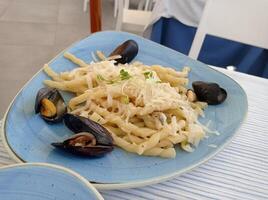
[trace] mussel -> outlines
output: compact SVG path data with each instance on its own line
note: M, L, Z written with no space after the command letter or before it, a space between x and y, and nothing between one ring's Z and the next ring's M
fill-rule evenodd
M139 47L138 49L138 44L133 40L127 40L116 48L109 56L120 55L121 57L122 58L115 59L117 65L119 63L123 64L131 62L136 56L138 53Z
M113 140L108 130L99 124L87 118L75 115L69 114L64 115L64 123L69 129L76 134L62 142L58 143L52 143L53 146L62 149L71 153L83 156L90 156L88 157L97 156L101 156L113 150Z
M52 143L53 146L64 150L71 153L82 156L90 156L88 157L97 156L101 156L113 150L113 146L111 145L105 145L97 144L97 141L93 134L85 132L84 132L73 135L69 138L61 143Z
M40 89L37 94L35 102L35 114L40 113L41 117L46 121L52 123L56 123L62 121L63 115L67 112L67 108L65 103L61 95L57 89L45 87Z
M99 143L106 145L112 145L113 143L113 139L111 135L108 130L99 124L94 121L87 118L76 115L71 114L67 113L64 117L64 123L72 132L77 133L84 132L88 132L94 135Z
M227 94L226 90L222 88L216 83L206 82L200 81L196 81L192 83L192 86L196 95L198 100L201 101L207 102L210 105L216 105L222 103L227 98Z

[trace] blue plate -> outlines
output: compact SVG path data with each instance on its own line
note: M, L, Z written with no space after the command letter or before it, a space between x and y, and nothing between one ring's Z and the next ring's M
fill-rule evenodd
M134 39L139 45L140 51L135 59L149 65L158 64L165 66L169 66L179 70L184 66L190 66L192 70L189 77L190 82L198 80L209 81L218 83L227 90L228 96L225 102L220 105L208 107L205 112L206 117L200 120L205 124L211 120L210 128L221 133L219 136L213 135L202 141L194 153L188 153L177 149L177 155L175 159L166 159L154 157L139 156L117 148L111 153L102 158L94 159L77 157L54 149L50 144L56 141L60 141L72 134L63 124L49 125L42 120L39 116L34 114L34 103L37 91L43 86L42 81L49 78L42 72L38 72L24 87L15 98L6 115L4 123L4 139L11 155L20 161L27 162L45 162L57 164L73 169L92 182L97 182L96 186L103 189L109 189L140 186L159 182L183 173L204 162L214 155L228 143L242 123L247 113L247 98L245 93L241 87L235 81L223 74L199 62L172 50L138 36L132 34L121 32L99 32L88 37L71 46L68 51L87 62L92 60L91 53L101 49L107 55L117 46L124 41L128 39ZM50 65L55 71L60 72L73 69L76 65L65 59L61 54L50 62ZM214 148L207 146L211 144L218 146Z
M25 164L19 164L0 168L0 200L46 200L50 199L87 200L89 199L94 200L104 200L101 196L97 191L87 180L83 178L79 175L68 169L58 166L49 164L35 163L29 163Z

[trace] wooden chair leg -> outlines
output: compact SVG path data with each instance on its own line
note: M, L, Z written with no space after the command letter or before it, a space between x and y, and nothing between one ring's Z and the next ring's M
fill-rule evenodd
M89 1L90 13L89 11L90 15L90 27L91 29L90 28L91 33L92 33L96 32L101 31L101 2L102 4L101 0L91 0Z

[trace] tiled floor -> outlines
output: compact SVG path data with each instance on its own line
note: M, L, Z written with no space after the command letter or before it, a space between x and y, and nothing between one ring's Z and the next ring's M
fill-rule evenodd
M30 77L34 74L48 61L63 49L67 47L72 43L90 34L89 29L89 20L88 13L82 13L83 0L0 0L0 95L0 119L4 113L10 102L19 90ZM113 1L104 0L103 3L103 30L114 29L115 21L113 17Z

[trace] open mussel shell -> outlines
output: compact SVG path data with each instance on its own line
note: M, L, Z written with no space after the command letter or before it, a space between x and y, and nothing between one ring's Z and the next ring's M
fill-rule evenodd
M216 105L222 103L227 98L227 94L226 90L220 87L217 83L213 83L200 81L196 81L192 83L193 88L198 100L201 101L207 102L210 105Z
M41 88L38 92L36 96L35 105L35 114L40 113L40 116L46 121L52 123L56 123L62 121L63 115L67 112L67 108L63 99L61 95L57 89L45 87L46 88Z
M91 157L102 156L107 153L112 151L114 146L110 145L101 145L97 143L96 144L96 139L93 135L89 133L83 132L84 133L79 133L74 135L62 142L58 143L53 143L51 144L55 147L71 153L74 154L82 156Z
M122 57L118 59L115 59L117 65L119 63L123 64L131 62L136 56L138 53L139 47L138 49L138 44L133 40L127 40L116 48L109 56L121 55L120 56Z
M69 113L65 114L65 115L63 120L65 125L72 131L75 133L87 132L93 134L98 144L107 145L113 145L113 139L111 135L107 129L94 121L87 118L76 115L74 115Z

